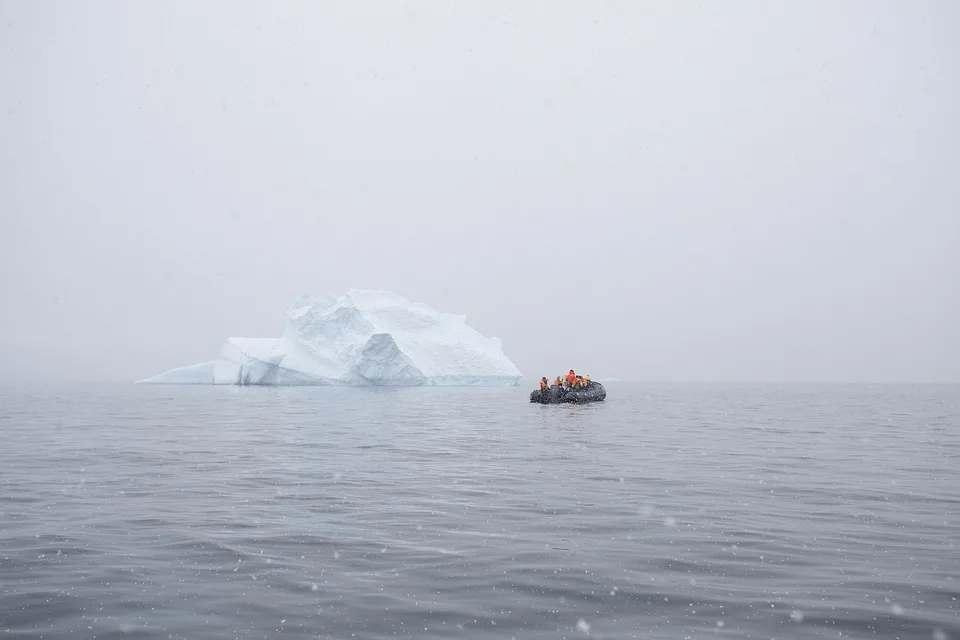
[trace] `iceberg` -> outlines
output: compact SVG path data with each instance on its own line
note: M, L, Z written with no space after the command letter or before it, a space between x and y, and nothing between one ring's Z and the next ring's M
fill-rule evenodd
M389 291L349 289L346 294L321 297L299 296L287 309L283 334L278 338L227 338L216 360L169 370L136 383L157 384L273 385L427 386L436 385L518 386L522 374L503 352L501 341L495 337L487 338L466 324L465 316L439 312L426 304L416 303Z

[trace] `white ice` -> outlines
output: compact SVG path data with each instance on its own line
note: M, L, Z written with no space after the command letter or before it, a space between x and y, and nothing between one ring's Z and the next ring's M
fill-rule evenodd
M517 386L522 374L503 352L499 339L485 337L467 325L464 316L438 312L425 304L416 303L391 292L350 289L345 295L319 298L301 296L287 308L285 333L279 338L227 338L217 360L171 370L138 382L164 384L291 385L386 385L395 386L452 385Z

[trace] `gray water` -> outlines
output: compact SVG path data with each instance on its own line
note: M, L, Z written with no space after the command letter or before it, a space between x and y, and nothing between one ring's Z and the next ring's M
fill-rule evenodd
M607 402L578 407L529 405L527 388L367 390L122 386L0 391L0 637L5 638L756 638L960 638L960 386L665 386L610 384Z

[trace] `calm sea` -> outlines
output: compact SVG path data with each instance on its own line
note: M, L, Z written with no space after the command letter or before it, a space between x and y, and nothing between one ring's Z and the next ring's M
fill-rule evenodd
M41 389L3 388L0 392L0 638L135 638L142 639L377 638L889 638L960 639L960 386L649 385L609 383L607 402L585 406L528 405L529 388L390 390L120 386Z

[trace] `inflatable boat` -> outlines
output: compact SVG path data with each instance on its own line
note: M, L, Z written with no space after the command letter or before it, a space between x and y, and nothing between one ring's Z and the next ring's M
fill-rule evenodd
M599 401L603 401L606 396L605 388L598 382L590 381L585 389L567 389L554 385L545 390L538 389L531 392L529 402L545 404L574 403L579 404Z

